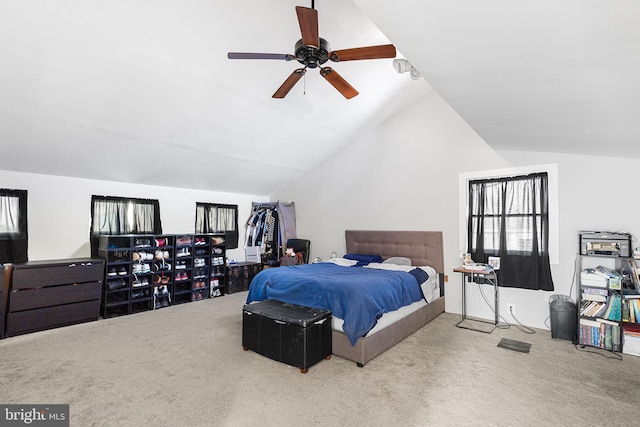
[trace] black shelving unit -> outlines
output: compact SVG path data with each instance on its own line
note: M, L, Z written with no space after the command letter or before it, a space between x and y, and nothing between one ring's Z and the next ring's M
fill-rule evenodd
M576 299L578 312L578 344L584 346L595 347L616 352L622 352L623 344L621 321L622 285L624 277L622 273L624 261L631 258L600 255L585 255L579 254L577 272L578 294ZM601 266L621 274L619 279L607 280L602 275L602 285L591 283L584 279L582 272L587 269L595 269Z
M194 235L175 235L175 255L174 278L174 285L173 300L175 304L187 303L192 301L193 287L193 251Z
M224 236L212 234L208 236L210 244L210 258L209 281L209 296L212 298L222 296L225 294L227 279L226 252L226 242Z
M101 316L105 318L163 308L173 305L202 300L223 295L226 282L226 255L224 237L213 234L165 234L161 235L121 235L101 236L99 246L99 257L105 260L105 274L101 305Z
M158 309L170 306L174 302L172 297L174 288L175 246L174 248L175 238L171 235L158 235L153 237L153 253L151 285L152 298L150 306L154 309Z
M98 254L105 262L105 273L103 284L100 313L103 318L129 314L130 310L130 302L132 263L132 246L133 236L127 235L120 235L116 236L100 236Z

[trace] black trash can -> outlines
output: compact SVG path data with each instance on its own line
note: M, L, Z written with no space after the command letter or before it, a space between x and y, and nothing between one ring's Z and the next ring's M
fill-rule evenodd
M570 297L563 295L552 295L549 300L550 304L550 312L551 334L553 339L560 339L567 340L577 343L577 306L575 305Z

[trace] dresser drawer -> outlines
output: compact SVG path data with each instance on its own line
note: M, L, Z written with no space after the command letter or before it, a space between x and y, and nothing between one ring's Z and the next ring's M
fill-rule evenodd
M38 308L54 306L79 302L95 300L100 301L102 284L98 281L68 285L52 286L44 288L34 289L22 289L14 290L10 293L9 312L16 312Z
M39 261L15 265L13 269L12 286L12 290L39 288L43 287L86 282L101 281L104 275L104 261L100 259L70 259L53 262L51 261Z
M68 325L89 321L93 321L98 319L100 302L99 300L90 301L36 309L7 314L6 334L8 337Z

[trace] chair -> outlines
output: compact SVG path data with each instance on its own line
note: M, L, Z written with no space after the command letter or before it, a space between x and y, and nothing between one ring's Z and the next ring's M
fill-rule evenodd
M302 259L304 264L308 264L310 249L310 240L302 239L292 238L287 240L287 248L293 248L294 252L300 252L302 255Z

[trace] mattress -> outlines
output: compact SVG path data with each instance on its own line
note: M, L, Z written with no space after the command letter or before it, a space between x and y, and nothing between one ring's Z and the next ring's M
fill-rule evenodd
M428 304L425 300L420 300L394 311L386 313L379 319L374 328L369 331L365 336L370 336L384 329L390 325L422 308ZM431 302L440 297L439 281L437 274L432 274L424 285L423 283L422 289L426 299ZM343 331L343 320L334 316L332 319L332 329L339 331Z

